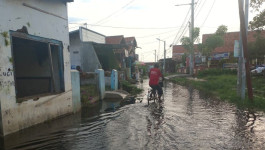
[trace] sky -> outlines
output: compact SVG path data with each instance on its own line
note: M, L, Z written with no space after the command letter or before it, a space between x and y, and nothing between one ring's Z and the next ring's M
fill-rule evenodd
M180 40L182 36L189 36L188 24L191 15L190 13L191 5L176 6L174 5L185 4L190 4L192 0L76 0L72 3L68 3L69 30L71 31L76 29L80 26L82 26L107 36L123 35L126 37L135 37L139 48L136 49L136 53L140 56L139 61L150 62L155 61L155 50L157 51L158 59L163 58L164 42L159 42L158 38L166 42L167 59L168 58L172 57L172 49L171 45L175 45L180 44ZM200 37L197 42L199 42L204 34L214 33L219 25L226 25L228 28L228 32L239 31L240 27L239 21L238 0L195 0L196 3L195 8L195 27L200 27ZM249 16L249 20L251 20L255 14L250 11Z

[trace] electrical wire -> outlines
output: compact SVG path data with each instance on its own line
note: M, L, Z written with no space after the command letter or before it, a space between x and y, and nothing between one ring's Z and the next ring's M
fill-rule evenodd
M173 32L174 31L176 30L174 29L175 30L171 30L169 31L160 33L148 35L137 37L135 38L142 38L151 37L159 35L161 35Z
M212 5L203 23L201 26L203 26L207 20L211 12L216 1L217 0L214 0Z
M143 30L141 29L145 30L147 29L150 30L148 29L153 30L162 30L169 29L173 29L182 28L180 27L143 27L145 28L141 27L129 27L115 26L107 26L92 24L87 24L85 25L100 27L108 28L112 28L127 29L135 29L139 30L137 29ZM85 24L83 23L68 23L71 24Z
M126 4L120 8L120 9L116 11L104 18L100 20L96 23L94 24L98 24L96 25L103 23L104 21L105 20L111 17L117 13L121 10L125 8L135 1L136 0L132 0Z
M185 35L187 31L185 31L188 25L186 25L183 31L182 34L180 34L180 36L179 35L179 33L181 33L180 31L178 32L176 36L171 45L178 43L181 38L183 35L183 32ZM184 25L187 21L188 16L191 10L189 8L189 10L182 24L182 28ZM196 4L195 11L197 10L197 7L198 9L201 3L201 1L199 0L197 1L198 5L197 6ZM178 35L179 37L178 40L176 41ZM191 18L192 17L189 17L189 21Z

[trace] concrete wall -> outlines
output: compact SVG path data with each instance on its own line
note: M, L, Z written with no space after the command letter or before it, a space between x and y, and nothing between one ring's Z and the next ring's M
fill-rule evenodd
M110 88L111 84L111 77L106 77L105 75L105 86L109 86Z
M80 85L89 85L90 84L98 86L98 74L94 72L86 72L86 73L82 75L80 81Z
M84 72L92 72L96 70L97 69L101 69L102 67L100 63L94 48L92 44L93 43L87 42L82 42L80 50L81 60L81 67Z
M71 72L71 77L72 87L73 91L72 89L73 97L73 109L74 113L79 112L77 111L81 110L81 103L80 88L80 75L79 71L73 70Z
M100 69L98 69L94 71L98 74L98 85L100 96L101 101L103 98L104 100L105 94L105 83L104 70Z
M80 66L83 72L93 72L97 69L101 69L102 67L100 63L94 48L91 42L81 42L80 37L80 32L70 33L70 45L71 63L71 68L75 70L76 66Z
M18 1L0 0L0 14L6 14L1 16L0 27L0 33L8 32L8 37L0 36L0 85L1 119L0 127L1 129L0 134L6 135L50 119L73 112L71 83L69 55L68 49L69 43L67 12L67 7L62 1L42 0L22 0ZM15 31L22 28L22 26L26 26L29 34L51 39L55 39L59 41L62 41L63 47L64 66L65 92L60 94L41 97L37 100L29 99L21 103L17 103L14 78L11 48L9 31L11 30ZM51 13L49 14L39 11L41 10ZM33 9L34 8L40 9L39 10Z
M77 67L75 66L80 66L81 68L81 57L80 53L81 45L80 36L79 32L74 32L76 33L70 34L70 54L71 64L71 68L74 69Z
M80 27L80 33L81 33L80 37L82 42L93 42L98 43L105 44L105 36L96 32L95 32L91 30L89 30L85 28Z

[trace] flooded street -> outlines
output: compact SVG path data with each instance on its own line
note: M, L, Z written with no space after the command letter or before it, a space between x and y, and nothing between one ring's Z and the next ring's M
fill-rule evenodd
M263 112L252 112L238 109L233 105L208 98L201 97L198 91L171 83L166 83L164 89L164 99L160 108L154 103L147 105L146 95L148 87L148 81L144 79L144 83L139 85L145 90L137 99L135 103L119 107L119 103L108 103L104 102L100 105L90 110L84 110L80 113L55 120L30 128L8 136L3 140L0 149L59 149L74 150L109 149L113 150L138 149L155 149L159 150L166 149L170 150L175 149L249 149L265 149L265 117Z

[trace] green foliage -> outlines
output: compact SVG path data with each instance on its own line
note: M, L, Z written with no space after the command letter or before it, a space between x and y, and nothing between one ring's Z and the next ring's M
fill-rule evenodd
M235 75L237 74L237 70L225 69L207 69L209 70L199 71L197 76L200 78L207 77L207 76L211 76L226 75L224 74L229 75Z
M254 100L253 102L247 99L243 100L239 99L241 98L237 96L236 88L237 90L237 77L234 73L228 74L220 74L215 70L216 71L212 71L212 75L208 73L202 73L204 74L203 79L207 81L198 81L190 80L186 78L176 78L172 79L172 81L178 84L183 85L188 85L193 87L199 90L204 94L210 95L216 97L217 97L221 100L223 100L236 104L238 107L256 109L265 111L265 86L264 88L265 81L264 77L258 77L252 78L253 83L254 95ZM206 71L204 72L208 72L210 71Z
M209 36L205 41L204 43L199 45L199 50L202 54L203 55L208 57L209 56L210 56L213 51L218 47L222 46L224 44L224 40L223 37L226 33L228 29L227 30L227 26L223 25L220 25L217 29L214 35Z
M253 42L248 44L249 55L250 59L257 59L261 61L263 61L265 53L265 38L264 38L259 34L261 33L257 33L256 36L256 40Z
M216 31L215 34L219 36L223 36L227 33L228 29L227 26L223 25L220 25Z
M10 44L10 43L8 39L9 39L8 32L2 32L1 34L5 39L5 46L11 45Z
M250 6L255 10L253 11L256 11L260 13L256 15L253 19L253 21L250 21L249 26L250 29L255 30L263 30L265 25L265 10L260 10L260 9L262 5L265 1L265 0L251 0Z
M81 99L82 104L90 104L90 101L94 99L95 97L99 96L99 92L97 91L97 87L94 85L82 85L81 87L80 85Z
M29 22L27 22L27 26L30 27L31 26Z
M13 63L13 58L12 57L8 57L10 63Z
M200 28L194 28L193 33L193 38L192 40L188 37L183 36L181 39L181 42L183 46L187 51L188 49L188 53L190 53L193 48L194 50L193 44L195 41L199 36L200 32Z
M123 89L124 90L133 95L135 95L140 94L143 90L138 88L134 85L125 80L123 81L121 81L121 85Z

